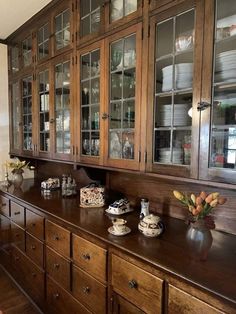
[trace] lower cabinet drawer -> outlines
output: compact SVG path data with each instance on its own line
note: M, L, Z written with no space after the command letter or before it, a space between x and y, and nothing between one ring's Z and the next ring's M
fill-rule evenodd
M45 273L20 251L16 248L12 248L13 275L27 293L34 301L40 307L44 303L45 293Z
M9 245L10 241L10 228L11 222L10 224L10 219L0 214L0 248L4 248L4 246Z
M161 313L162 309L161 308L162 300L163 280L155 276L115 255L112 255L112 285L115 292L116 292L125 298L145 312L150 313Z
M12 222L11 223L11 241L12 245L18 247L20 250L25 251L25 231L18 226Z
M48 277L47 278L47 305L46 305L48 314L80 314L85 314L92 313L88 310L71 295L58 285L52 280Z
M25 212L24 207L12 201L11 202L11 218L15 223L23 228L24 228L25 224Z
M10 216L10 208L9 204L10 204L9 200L5 197L1 195L0 196L0 213L8 217Z
M92 312L97 314L98 313L105 314L106 312L106 287L95 279L78 268L74 266L73 265L72 278L72 292L75 297L82 303L89 307L92 311Z
M123 298L117 294L113 295L113 302L112 311L111 309L112 314L145 314L145 312L144 312L128 301Z
M43 256L44 258L43 249L43 243L37 239L33 237L28 234L26 234L26 253L39 267L43 268Z
M46 250L46 271L50 276L51 277L64 288L67 290L70 290L70 279L71 275L70 270L70 261L67 260L58 254L54 251L47 247Z
M169 284L168 310L168 313L179 314L177 313L186 314L190 313L203 314L205 313L210 314L216 314L225 313L221 311L204 302L177 288Z

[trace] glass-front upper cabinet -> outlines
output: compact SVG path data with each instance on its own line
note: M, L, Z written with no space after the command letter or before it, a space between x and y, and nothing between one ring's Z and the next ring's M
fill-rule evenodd
M56 54L58 50L59 51L64 48L69 48L72 41L72 32L73 28L72 23L72 12L71 5L67 5L69 6L63 6L56 14L54 18L54 54Z
M47 68L40 70L37 75L37 95L38 103L39 121L39 144L38 151L39 155L48 155L50 152L50 113L49 92L50 88L49 77L49 70L50 69Z
M152 143L148 147L148 170L166 174L167 169L171 167L171 174L185 176L190 176L190 167L193 163L191 154L193 142L192 118L193 112L193 105L199 97L198 93L197 72L200 67L196 68L195 60L196 54L195 44L196 42L196 22L197 18L196 9L186 6L186 10L182 10L174 16L169 16L165 19L159 20L158 16L151 19L151 31L150 42L154 42L150 46L150 53L151 57L150 64L150 71L154 78L154 84L150 86L149 95L149 102L153 104L153 109L149 108L148 113L148 121L153 121L153 125L152 132L149 126L148 138L152 139Z
M9 48L9 69L11 74L16 74L19 70L19 47L17 46L13 46Z
M30 35L22 41L22 61L23 67L27 67L31 65L32 65L33 57L32 59L33 53L33 47L32 36Z
M108 99L108 112L102 114L102 119L107 121L108 134L107 157L107 164L119 167L126 167L130 169L138 169L140 154L139 142L140 138L139 133L140 103L141 63L141 25L139 24L108 39L109 43L109 72L107 77L109 78Z
M79 2L79 35L81 39L94 36L98 33L102 31L102 26L104 23L104 6L105 0L82 0L80 1Z
M142 2L141 0L110 0L109 3L109 24L111 24L119 21L124 18L129 19L136 17L141 14Z
M40 61L50 57L50 52L51 54L50 47L50 24L51 23L47 22L46 23L39 27L38 31L37 32L37 60Z
M50 122L55 124L54 127L55 133L54 156L57 158L68 160L71 159L72 150L71 149L71 126L70 122L71 114L71 63L70 59L64 59L56 63L54 67L55 92L54 95L54 120L50 120Z
M202 133L202 137L209 138L209 151L203 141L201 148L203 153L208 154L208 159L205 159L205 163L202 168L201 178L215 179L225 181L232 183L236 183L235 176L232 171L236 169L236 2L232 0L223 1L223 0L208 1L208 5L214 6L215 17L212 17L212 25L215 25L212 30L214 43L213 60L213 68L205 67L205 74L208 78L210 70L212 74L212 86L204 89L203 94L207 106L211 106L211 111L210 108L202 112L203 118L207 116L210 121L210 127L209 131ZM206 63L210 62L206 58ZM207 40L211 43L213 41Z
M22 79L22 111L23 131L23 150L25 154L29 153L30 155L33 150L32 133L32 106L33 92L32 90L33 80L32 76L28 76Z
M18 81L11 83L11 88L10 92L11 98L11 134L10 138L11 144L11 152L18 153L22 152L21 151L21 131L22 127L21 111L20 90L20 85Z
M101 139L100 120L101 104L102 100L101 81L101 56L103 52L100 43L99 45L95 44L80 55L80 63L79 67L80 79L80 104L81 130L80 153L80 160L85 162L98 163L100 162L101 152Z

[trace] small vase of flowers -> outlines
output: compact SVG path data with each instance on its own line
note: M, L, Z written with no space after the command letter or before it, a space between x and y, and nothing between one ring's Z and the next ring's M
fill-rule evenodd
M24 169L28 168L29 169L33 169L34 167L29 166L29 161L27 164L26 161L21 161L17 159L15 161L7 162L7 167L11 169L12 169L11 172L13 176L12 181L13 185L17 188L20 187L23 181L23 177Z
M200 258L200 260L206 260L208 253L213 241L212 235L210 229L215 229L215 224L213 219L210 214L217 205L223 205L227 199L221 196L220 196L218 192L214 192L207 195L207 193L203 191L198 195L191 194L190 197L181 193L181 192L175 190L173 193L175 197L184 205L188 208L187 224L189 224L189 228L187 232L187 241L194 256Z

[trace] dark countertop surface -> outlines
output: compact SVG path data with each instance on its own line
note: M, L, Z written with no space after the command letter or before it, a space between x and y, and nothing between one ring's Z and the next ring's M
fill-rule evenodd
M2 187L1 190L9 196L27 203L35 208L87 233L120 249L124 252L128 252L170 274L177 275L191 283L192 283L228 300L236 309L236 236L212 230L213 242L206 261L200 261L193 257L191 250L186 241L186 234L188 227L182 220L166 217L162 217L166 227L165 231L159 238L148 238L144 236L138 231L139 211L135 211L124 216L127 221L127 226L131 228L131 233L125 236L119 237L109 234L107 230L112 224L111 217L105 213L104 208L83 208L79 207L79 198L62 198L60 190L53 191L49 200L42 195L40 188L40 184L33 179L25 179L21 188L16 190L11 186L8 190Z

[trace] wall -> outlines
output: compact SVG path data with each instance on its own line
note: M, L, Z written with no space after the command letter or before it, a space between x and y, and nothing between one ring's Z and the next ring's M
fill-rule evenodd
M9 160L9 123L8 100L8 75L7 52L7 46L0 43L0 144L0 181L4 180L5 170L4 162ZM26 170L24 176L26 178L32 177L34 174L32 171ZM10 180L10 174L9 177Z

